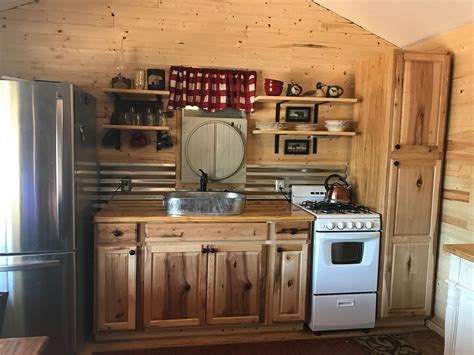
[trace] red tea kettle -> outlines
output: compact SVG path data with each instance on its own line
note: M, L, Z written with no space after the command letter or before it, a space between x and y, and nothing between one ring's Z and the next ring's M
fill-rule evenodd
M325 201L331 203L351 203L351 187L343 177L337 174L332 174L327 177L324 184L326 190ZM329 181L334 178L336 178L339 180L329 185Z

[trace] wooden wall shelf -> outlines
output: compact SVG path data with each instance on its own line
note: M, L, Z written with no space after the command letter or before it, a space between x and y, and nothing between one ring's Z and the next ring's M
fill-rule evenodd
M257 130L252 130L252 134L257 135L302 135L306 136L331 137L340 137L355 136L357 132L350 132L342 131L344 132L321 131L307 131L299 130L301 131L295 130L263 130L255 129Z
M125 89L107 88L103 88L102 90L107 93L111 94L120 95L128 95L145 96L143 95L150 96L169 96L170 92L167 90L151 90L129 89Z
M169 131L170 129L169 127L157 126L147 126L127 125L119 125L105 124L101 126L106 129L130 130L149 131Z
M263 95L255 97L255 102L260 102L279 103L288 102L312 104L338 103L343 104L354 104L358 102L358 99L354 98L329 98L323 97L301 96L268 96Z

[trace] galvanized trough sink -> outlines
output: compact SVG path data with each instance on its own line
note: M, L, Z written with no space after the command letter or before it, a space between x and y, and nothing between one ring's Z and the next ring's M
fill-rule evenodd
M167 214L180 216L187 215L234 215L243 213L246 201L246 197L243 193L229 192L205 192L194 191L190 192L175 192L165 193L163 203Z

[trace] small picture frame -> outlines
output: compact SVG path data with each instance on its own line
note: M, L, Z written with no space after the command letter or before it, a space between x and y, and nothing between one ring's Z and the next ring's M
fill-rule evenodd
M305 155L309 154L309 140L300 140L286 139L285 142L284 154L301 155Z
M288 122L310 122L311 120L311 108L309 107L303 107L290 106L286 107L286 112L285 121Z

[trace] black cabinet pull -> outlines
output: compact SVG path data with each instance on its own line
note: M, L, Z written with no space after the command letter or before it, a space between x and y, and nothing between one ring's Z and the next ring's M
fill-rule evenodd
M136 254L135 250L130 250L129 253L131 256L135 255Z
M290 228L289 230L291 235L294 235L298 233L299 229L297 228Z
M202 250L201 250L203 254L205 254L209 253L209 248L207 247L202 247Z
M400 162L398 161L394 161L394 165L397 166L401 165L400 164Z
M119 237L123 235L123 232L117 229L116 229L112 232L115 237Z
M211 247L209 250L210 253L216 253L217 251L217 249Z
M277 247L277 252L281 253L282 251L283 253L283 248L281 247Z
M401 148L400 144L395 144L395 146L394 146L396 150L399 150Z

